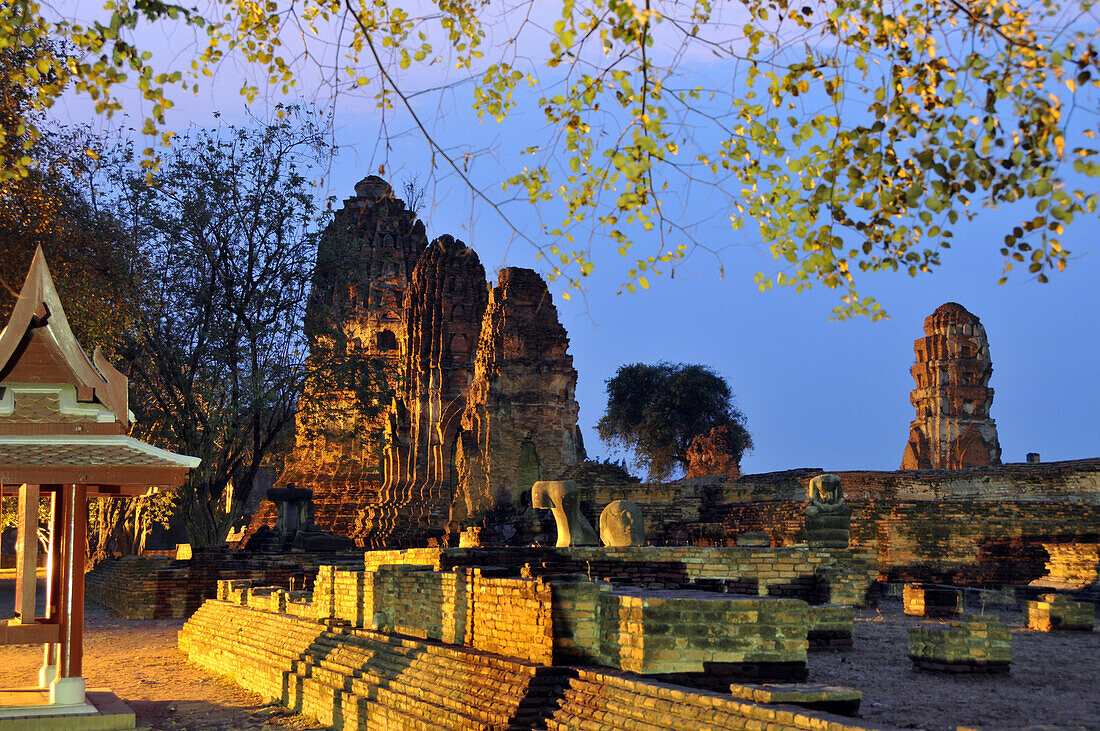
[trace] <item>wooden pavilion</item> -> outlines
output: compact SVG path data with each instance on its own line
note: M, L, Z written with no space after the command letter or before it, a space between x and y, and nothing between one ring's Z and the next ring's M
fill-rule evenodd
M98 711L87 699L82 671L85 542L88 498L141 496L153 487L172 488L180 486L200 460L159 449L127 435L134 415L128 409L127 378L110 365L97 348L90 360L71 332L42 252L39 247L8 324L0 333L0 496L18 494L18 525L14 619L0 620L0 644L43 644L46 650L37 688L0 690L0 728L9 717L69 715L68 729L81 727L70 716ZM49 499L49 540L43 617L36 614L36 577L40 497Z

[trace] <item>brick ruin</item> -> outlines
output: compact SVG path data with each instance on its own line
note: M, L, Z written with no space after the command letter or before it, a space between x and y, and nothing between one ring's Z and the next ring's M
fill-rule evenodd
M732 453L729 447L730 433L727 425L712 428L709 433L696 436L690 444L686 454L688 462L687 477L692 478L718 475L735 479L741 475L738 457Z
M578 407L574 397L577 375L567 350L568 341L544 281L535 272L524 269L504 269L489 297L478 343L474 375L461 421L462 437L456 444L459 488L451 511L453 528L477 524L478 516L497 512L505 521L510 514L526 514L531 519L530 488L537 480L558 476L584 456L577 423Z
M988 385L993 369L985 330L978 318L957 303L946 303L935 310L924 322L925 337L917 339L914 344L916 363L910 370L917 384L909 399L916 409L916 418L911 424L909 441L904 451L901 469L955 469L999 465L1001 452L994 420L989 415L994 392Z
M245 580L220 581L217 594L195 613L180 632L179 647L191 660L335 728L699 728L851 729L876 727L822 710L819 685L804 694L815 709L775 708L729 696L730 683L807 679L807 652L851 644L855 605L864 603L875 569L866 556L846 549L817 551L805 546L787 549L597 548L464 548L367 551L358 566L321 566L311 591L290 591ZM829 687L827 710L856 714L860 692ZM716 583L736 582L739 595L716 590ZM745 693L761 686L738 686Z
M383 439L349 421L335 440L301 431L287 476L319 492L317 512L378 550L321 558L298 555L299 568L316 568L315 578L296 590L278 578L221 572L216 597L203 603L180 632L179 647L192 661L335 728L718 728L835 729L882 728L855 718L861 697L859 689L811 684L808 652L845 650L855 642L855 608L876 603L882 582L908 582L903 593L905 613L931 618L941 608L948 622L909 629L908 656L915 667L936 672L1007 673L1012 659L1011 634L997 618L962 615L967 587L1031 586L1013 597L1054 589L1083 597L1100 587L1100 460L1002 465L988 408L990 363L982 325L958 305L944 305L926 323L927 338L917 341L917 419L906 457L979 462L976 466L931 469L922 464L892 472L800 470L743 476L715 433L694 443L691 475L675 483L641 484L615 465L580 462L574 372L565 335L544 283L530 270L506 269L490 291L475 253L446 236L424 247L405 281L386 279L379 289L401 287L401 309L378 314L368 305L344 310L348 343L368 349L387 342L396 380L392 402L380 420ZM595 526L603 506L625 499L642 507L648 547L550 547L532 544L531 483L550 475L578 481L584 517ZM1046 593L1027 608L1037 630L1092 628L1093 604ZM474 526L507 545L446 547L438 538ZM324 408L326 395L311 393L305 416ZM113 585L91 589L106 597L128 577L118 570ZM402 212L388 193L374 204ZM843 485L830 498L825 482Z
M577 427L576 378L566 336L544 281L533 270L504 268L491 291L476 251L447 235L428 243L423 225L382 179L372 176L361 181L322 237L306 330L312 348L346 349L379 359L393 395L380 418L371 419L358 414L352 392L321 386L304 392L294 447L279 481L313 489L317 524L367 547L421 545L474 527L483 529L482 540L521 540L536 523L526 497L533 482L560 474L585 456ZM252 528L274 521L273 508L266 506L254 516Z
M843 485L845 504L851 507L851 546L876 554L881 581L925 581L972 586L1025 585L1049 575L1077 584L1095 582L1099 562L1095 548L1100 539L1100 458L1061 462L1023 463L959 470L835 471ZM581 512L590 520L598 517L601 508L613 500L629 500L640 505L645 516L647 540L656 545L734 546L742 534L764 532L772 546L791 546L805 540L806 487L822 468L803 468L788 471L745 475L737 479L709 477L662 484L577 482L582 495Z

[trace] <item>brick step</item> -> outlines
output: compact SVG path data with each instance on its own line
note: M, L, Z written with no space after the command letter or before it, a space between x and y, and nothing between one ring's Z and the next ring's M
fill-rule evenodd
M376 659L376 663L409 679L430 683L436 683L440 687L463 693L487 697L494 696L509 700L514 696L519 700L526 692L531 679L530 675L508 677L499 671L473 665L448 662L442 658L434 657L418 659L412 662L406 662L399 658L381 656Z
M664 724L654 722L654 711L638 703L637 697L631 702L623 702L606 693L607 687L587 682L572 684L563 693L560 708L564 713L553 713L554 719L577 717L577 711L583 711L585 716L592 718L600 718L605 727L632 729L636 731L661 731L671 728L684 728L690 726L690 717L675 716L674 720Z
M424 724L424 728L452 728L456 729L475 728L482 728L486 725L474 715L435 705L421 694L374 683L364 679L356 679L352 684L352 690L360 707L369 714L375 705L394 709Z
M298 661L301 690L294 689L289 700L291 704L326 722L343 713L344 706L354 704L358 709L356 718L384 718L381 722L367 721L365 728L439 728L441 721L446 727L461 728L484 728L484 724L470 716L432 704L414 686L403 684L401 690L385 686L393 680L377 673L367 673L373 676L363 683L355 666L310 657L309 662ZM252 647L248 653L240 652L235 654L249 656L253 662L281 672L294 660L289 652L281 651L274 661L263 662L263 653ZM238 636L237 641L244 644L250 638ZM392 725L399 720L399 726Z
M410 731L435 731L440 728L439 724L424 720L415 715L411 715L395 707L366 703L359 698L352 698L361 710L357 711L358 728L370 731L391 731L395 729L402 729Z
M537 669L512 663L477 662L454 652L434 652L435 646L408 647L356 637L345 637L343 642L335 642L330 638L321 638L313 645L324 655L297 659L293 671L315 683L330 688L331 692L350 691L372 700L372 691L383 686L390 694L403 695L434 706L431 717L438 721L439 709L455 714L448 724L484 728L486 724L503 728L511 722L528 729L542 718L539 712L516 713L522 706L528 710L534 705L540 710L553 701L555 691L553 680L541 677L534 684ZM514 679L500 677L503 672L492 665L505 665L524 670ZM479 660L495 660L490 655Z
M192 643L206 656L249 665L258 674L279 676L289 668L300 677L301 690L292 691L295 705L300 704L325 720L346 703L357 703L365 717L386 716L385 707L402 715L402 727L439 728L440 723L454 728L532 728L540 724L546 706L556 700L552 680L537 678L535 667L491 655L471 653L426 643L352 631L332 630L333 634L318 635L319 628L282 617L249 611L246 622L233 624L233 611L222 611L212 602L188 624ZM233 652L218 650L231 639Z
M477 670L464 671L461 677L469 681L464 685L454 679L458 674L455 668L443 665L432 667L424 663L417 669L391 657L376 656L369 666L349 667L345 671L349 676L354 675L353 689L362 687L364 683L370 686L381 685L398 692L417 697L432 704L467 715L474 713L485 721L506 724L514 716L516 708L528 698L526 677L519 683L502 680L496 681L480 676Z
M813 719L799 713L738 702L713 694L700 693L696 690L581 671L582 678L572 681L563 695L563 702L547 723L547 728L596 728L588 720L596 716L608 727L650 731L698 727L704 718L707 726L715 728L766 728L770 731L791 731L815 728Z
M535 676L535 667L514 665L506 671L492 666L502 663L477 662L473 658L486 660L491 658L462 657L459 653L433 652L435 646L422 647L412 652L392 652L392 645L375 645L361 648L359 658L346 644L336 653L328 655L327 661L338 663L356 672L368 665L380 669L387 669L401 676L405 682L418 682L429 687L446 688L457 698L472 696L512 707L529 695L530 680ZM513 670L520 669L520 674Z

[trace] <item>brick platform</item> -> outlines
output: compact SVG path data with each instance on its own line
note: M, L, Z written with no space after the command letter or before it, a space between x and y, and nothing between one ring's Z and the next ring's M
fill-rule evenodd
M862 699L862 692L851 688L805 683L800 684L790 684L730 685L730 691L734 698L739 698L769 705L776 704L787 704L849 716L856 716Z
M717 729L766 728L770 731L876 729L882 727L817 711L768 707L718 694L640 678L629 674L570 667L550 667L484 652L268 612L212 599L196 612L180 632L180 647L194 663L233 678L237 683L337 729L553 729L642 728L654 731L707 727Z
M996 618L965 616L945 627L929 627L913 628L909 630L909 658L918 669L943 672L962 673L1008 673L1011 657L1011 636L1007 628Z
M1045 594L1035 601L1028 601L1027 606L1028 629L1040 631L1065 630L1092 631L1095 621L1095 606L1088 602L1077 602L1066 596L1055 594Z
M807 676L807 604L799 600L778 598L742 598L697 591L649 592L643 590L619 589L601 595L601 663L639 674L657 675L694 685L706 682L714 687L726 687L731 679L780 680L804 680Z

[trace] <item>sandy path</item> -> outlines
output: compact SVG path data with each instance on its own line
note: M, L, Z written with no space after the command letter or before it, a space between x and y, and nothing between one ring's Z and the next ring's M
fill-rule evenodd
M265 702L259 695L245 690L225 678L212 674L193 664L177 648L177 635L185 620L125 620L116 618L89 601L86 606L84 674L89 687L108 687L129 704L136 714L138 727L169 731L221 731L259 729L319 729L319 724ZM41 646L0 646L0 687L35 685L42 658ZM10 616L14 597L12 571L0 576L0 617Z

